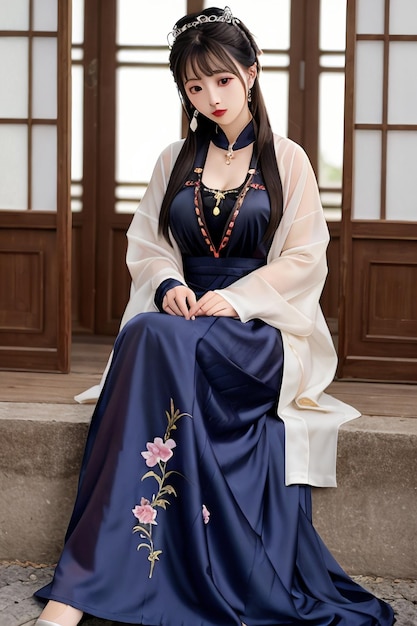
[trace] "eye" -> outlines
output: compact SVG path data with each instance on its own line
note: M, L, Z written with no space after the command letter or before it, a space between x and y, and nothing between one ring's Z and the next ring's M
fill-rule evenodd
M223 86L227 85L233 79L229 77L224 77L219 80L219 84Z
M202 87L198 85L194 85L189 88L189 90L191 94L195 94L201 91Z

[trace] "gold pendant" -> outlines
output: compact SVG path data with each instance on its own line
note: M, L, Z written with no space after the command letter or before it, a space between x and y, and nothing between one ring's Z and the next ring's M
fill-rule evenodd
M225 193L223 193L219 190L218 190L214 193L214 197L216 201L216 205L213 209L212 213L214 216L218 216L220 214L220 210L219 206L221 201L225 199Z

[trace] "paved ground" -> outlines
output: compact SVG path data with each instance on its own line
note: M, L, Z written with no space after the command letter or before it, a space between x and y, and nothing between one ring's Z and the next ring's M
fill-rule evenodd
M35 590L50 580L52 572L52 568L45 566L37 566L33 564L9 563L0 564L0 626L34 626L41 609L40 605L35 601L32 595ZM364 576L356 576L355 580L378 596L389 602L395 610L397 619L396 626L417 626L417 580L393 580ZM91 618L83 621L83 626L116 626L117 623Z

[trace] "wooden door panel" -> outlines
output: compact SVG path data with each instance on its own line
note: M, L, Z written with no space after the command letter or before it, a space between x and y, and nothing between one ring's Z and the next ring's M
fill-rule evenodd
M388 262L387 258L383 261L376 258L365 260L368 264L368 279L364 287L364 301L368 300L368 326L365 333L365 339L369 341L386 341L390 340L402 342L401 352L411 357L415 356L417 337L417 302L414 291L417 280L417 258L412 259L414 245L408 250L401 249L401 254L394 252L395 256ZM403 258L409 256L408 262ZM393 247L398 249L398 245Z
M129 297L130 285L130 276L126 264L126 257L127 243L126 232L129 226L132 216L128 215L119 215L117 220L118 226L110 221L107 225L107 233L101 237L98 253L97 276L97 283L100 288L96 300L96 333L108 335L116 335L120 326L120 321Z
M42 222L49 221L50 227L39 227L39 219L31 214L32 220L23 220L26 224L11 226L16 220L11 221L10 227L0 228L0 369L22 369L43 371L67 369L68 351L60 351L61 344L59 337L63 330L60 318L60 276L58 258L56 227L56 219L54 215L44 216ZM7 215L2 214L3 223Z
M352 290L352 310L361 313L353 318L352 349L359 352L362 343L367 342L370 355L384 355L384 343L399 342L396 347L397 355L407 358L417 358L417 301L413 287L417 284L416 242L379 241L365 240L360 239L353 242L353 280L356 288Z
M345 378L357 378L403 382L415 382L417 378L417 300L415 296L415 286L417 282L417 239L410 238L397 239L383 236L381 227L388 233L393 227L386 223L377 228L368 223L367 231L374 230L374 237L352 237L351 250L345 301L342 348L340 358L340 370ZM404 224L404 231L411 229ZM364 223L360 230L364 230Z
M43 250L35 249L24 249L19 246L19 238L12 234L13 242L13 248L7 250L8 246L0 232L0 328L7 333L6 342L12 341L12 333L27 332L40 332L43 325L43 312L44 308L42 294L45 288L44 283L45 267Z

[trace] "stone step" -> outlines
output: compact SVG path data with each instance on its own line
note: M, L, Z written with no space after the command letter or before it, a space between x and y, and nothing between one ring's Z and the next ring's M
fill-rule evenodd
M338 489L314 489L314 522L317 529L340 564L351 574L374 575L396 578L415 578L417 565L416 521L417 517L417 419L406 417L365 415L341 427L338 451ZM59 554L75 495L79 468L92 408L84 405L17 402L0 402L0 560L16 560L47 564L55 562Z

